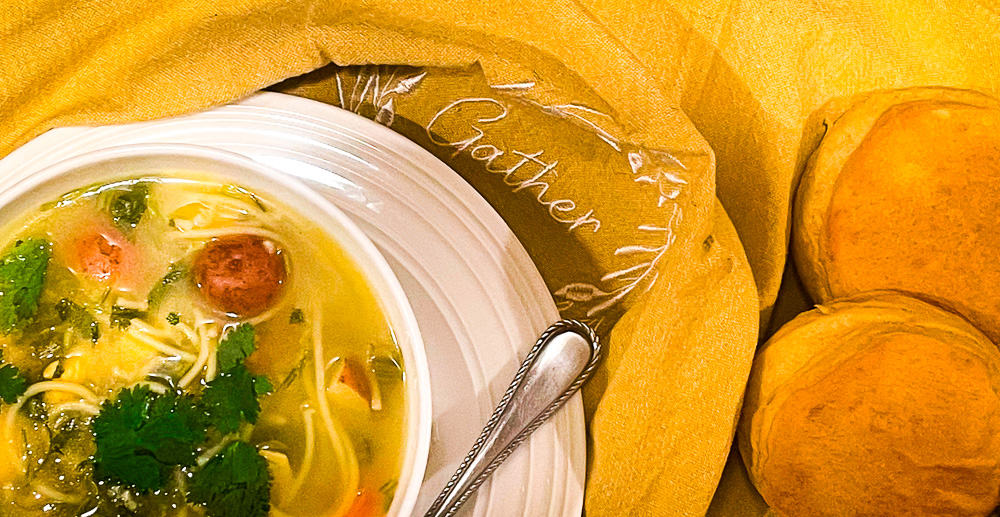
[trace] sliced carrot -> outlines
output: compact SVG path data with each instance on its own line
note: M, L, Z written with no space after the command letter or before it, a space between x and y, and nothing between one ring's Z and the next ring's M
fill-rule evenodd
M371 402L371 387L369 386L367 377L361 369L363 367L352 360L345 360L345 364L341 371L338 381L346 385L352 389L367 402Z
M345 515L345 517L377 517L383 515L383 508L381 496L378 492L365 489L360 489L353 504Z

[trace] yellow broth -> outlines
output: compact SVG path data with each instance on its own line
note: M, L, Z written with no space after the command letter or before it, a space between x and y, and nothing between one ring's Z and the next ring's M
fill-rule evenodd
M270 514L280 516L384 516L394 494L403 441L404 412L402 359L390 329L368 284L337 244L307 220L262 196L203 178L156 177L136 179L74 191L4 228L8 240L0 248L10 250L19 240L39 238L51 243L51 253L37 311L25 326L0 337L2 364L15 366L27 381L28 392L15 403L0 403L0 511L3 515L205 515L207 509L184 499L192 474L225 444L236 439L248 440L267 461L270 478ZM219 375L218 343L239 323L253 324L257 348L246 360L246 368L273 384L273 392L259 397L261 411L254 424L244 422L236 434L208 433L195 465L174 468L168 485L149 493L95 478L92 424L104 401L112 400L124 388L144 385L199 397L209 380ZM214 239L232 234L254 234L277 249L288 273L278 296L263 313L251 316L222 313L207 302L190 269L195 256ZM81 239L97 232L122 250L111 278L95 278L80 262ZM135 226L114 221L111 205L137 185L145 189L146 208ZM130 310L127 329L114 326ZM80 386L95 397L86 396L65 386ZM172 270L178 272L172 282L164 282Z

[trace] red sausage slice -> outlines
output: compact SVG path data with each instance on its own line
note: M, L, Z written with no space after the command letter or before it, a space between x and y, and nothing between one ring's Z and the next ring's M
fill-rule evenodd
M123 260L123 252L122 247L108 239L104 234L96 233L77 240L75 246L81 272L99 281L108 281L117 276L120 271Z
M56 253L60 254L72 270L81 276L101 283L105 283L127 288L134 287L139 268L140 261L136 247L119 231L109 225L85 219L78 222L76 226L68 229L68 234L75 237L64 245L56 243Z
M194 263L195 280L203 295L210 305L221 311L243 317L255 316L270 307L280 292L286 278L286 270L282 255L273 243L252 235L231 235L213 239L199 252Z

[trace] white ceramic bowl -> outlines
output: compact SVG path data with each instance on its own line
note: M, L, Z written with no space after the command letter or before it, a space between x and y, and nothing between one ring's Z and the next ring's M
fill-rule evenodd
M200 176L216 177L264 194L317 225L339 244L367 280L387 319L403 355L406 383L406 439L398 487L389 512L389 516L407 516L412 513L423 477L428 454L432 413L429 375L424 348L415 317L403 290L383 257L371 242L339 209L292 177L240 155L205 147L179 144L141 144L117 147L84 154L65 160L25 178L12 178L0 191L0 228L23 214L76 188L131 177L169 173L182 175L186 170Z

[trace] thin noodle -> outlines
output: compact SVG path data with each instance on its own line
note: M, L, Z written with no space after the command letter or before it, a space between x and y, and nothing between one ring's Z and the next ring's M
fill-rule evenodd
M170 338L172 337L166 330L154 327L142 320L138 319L133 319L130 326L132 326L148 334L161 338Z
M198 466L202 466L206 463L220 451L231 442L233 438L230 435L224 438L217 444L207 449L196 459L196 463Z
M41 393L49 391L64 391L78 395L82 399L97 404L101 399L93 391L80 384L66 381L42 381L30 385L15 405L21 404L28 399Z
M255 317L247 320L247 322L255 326L260 324L271 319L277 312L283 308L284 304L279 304L274 307Z
M203 313L198 308L193 309L194 317L194 323L196 328L202 326L214 323L216 321L211 318L206 318Z
M100 400L91 390L79 384L63 381L40 381L28 387L23 395L12 405L7 410L8 412L5 419L4 424L6 436L12 442L15 435L15 427L17 414L22 406L31 398L46 391L65 391L76 395L85 401L92 404L98 404ZM20 469L24 471L24 466L22 458L18 457Z
M217 358L215 353L210 353L206 365L205 380L209 382L215 379L217 375Z
M208 360L209 351L208 338L200 332L199 335L198 342L200 346L199 354L194 364L183 377L179 380L178 385L179 387L183 388L193 381L202 370ZM200 330L204 327L199 327L199 332Z
M60 503L75 504L83 501L83 497L79 495L66 494L43 483L35 481L31 486L34 491L46 498L54 501Z
M121 297L118 297L114 305L128 309L144 310L148 310L148 303L146 300L136 301Z
M216 353L217 347L215 340L219 335L218 330L215 326L215 320L205 317L198 308L194 310L196 325L199 331L200 340L205 340L209 349L209 354L206 363L204 381L211 381L216 377L217 369L217 357Z
M98 405L87 402L82 401L78 402L67 402L56 405L54 405L50 411L50 414L56 413L73 412L77 412L95 416L100 413L100 408Z
M158 382L144 381L140 381L135 385L143 386L148 388L155 393L159 394L163 394L167 392L168 388L164 385Z
M240 234L246 234L253 235L269 239L277 243L282 241L281 237L274 232L257 227L241 225L233 225L225 227L169 232L177 237L190 240L195 240L208 239L225 235Z
M193 354L168 345L143 332L135 331L130 329L127 333L128 336L159 351L172 357L177 357L190 362L195 361L197 357Z
M178 330L192 343L198 343L201 341L196 334L196 331L186 324L184 323L179 323L173 327Z
M352 495L357 491L360 475L357 459L353 448L345 446L343 441L344 431L333 417L325 393L325 374L323 361L322 330L322 314L314 304L313 315L313 338L315 394L320 413L325 425L335 455L345 471L345 481L339 508L331 515L338 516L343 515L353 503Z
M229 207L227 207L229 213L221 213L217 214L218 218L226 221L237 222L246 222L249 218L249 214L240 210Z
M262 213L256 205L236 198L225 195L204 193L198 195L199 202L208 209L215 207L220 207L232 210L238 210L247 214L252 213L256 215L262 215Z
M315 441L315 428L313 418L316 409L306 408L301 412L304 420L305 440L305 448L303 460L298 473L294 479L293 485L283 497L284 500L292 502L304 483L308 474L311 470L314 457Z

